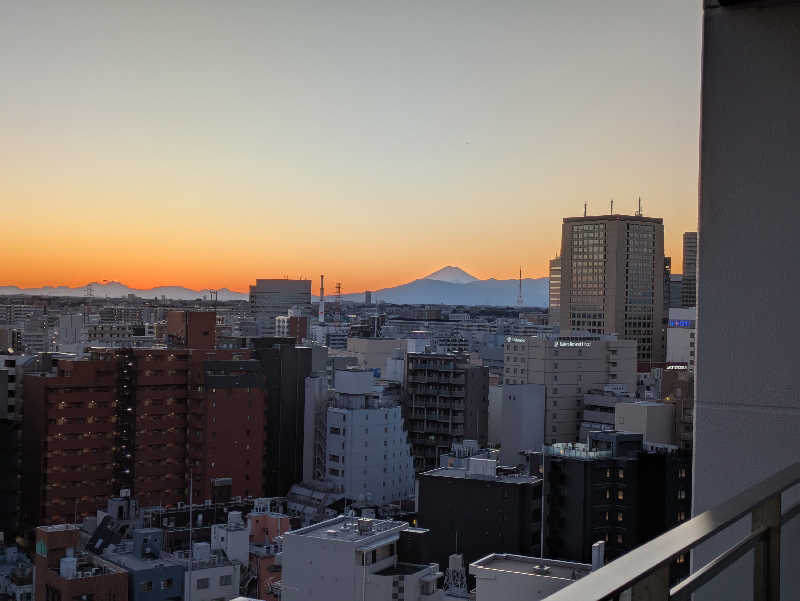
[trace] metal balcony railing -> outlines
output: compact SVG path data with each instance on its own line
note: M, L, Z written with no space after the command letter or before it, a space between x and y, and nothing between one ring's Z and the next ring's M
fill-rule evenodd
M548 597L545 601L607 601L626 591L630 591L630 601L688 601L692 594L750 551L754 551L753 601L778 601L780 597L780 546L781 526L800 514L800 502L781 512L781 494L794 485L800 483L800 462L790 466L722 503L626 554L602 568ZM688 578L670 587L670 567L674 559L723 531L746 516L752 517L751 532L737 543L692 573Z

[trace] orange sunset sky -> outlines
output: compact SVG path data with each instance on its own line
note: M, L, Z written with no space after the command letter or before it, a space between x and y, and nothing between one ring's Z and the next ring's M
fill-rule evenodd
M366 2L6 3L0 8L0 74L7 90L0 98L0 216L0 286L83 285L90 281L117 280L137 289L161 285L244 290L258 277L304 276L342 282L344 292L379 289L421 277L445 265L457 265L479 278L499 278L547 276L547 261L559 251L562 217L582 214L585 200L591 214L607 213L611 197L616 211L632 213L641 195L645 215L664 217L666 250L680 273L682 232L696 229L699 102L700 4L697 0L581 2L510 1L499 3L473 2L401 3Z

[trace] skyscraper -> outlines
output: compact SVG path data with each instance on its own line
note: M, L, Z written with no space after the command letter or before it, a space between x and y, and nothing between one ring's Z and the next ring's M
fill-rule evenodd
M696 278L697 272L697 232L685 232L683 236L683 276L681 286L681 307L696 307L697 280Z
M584 331L594 334L618 334L621 338L636 341L639 361L663 361L664 352L663 337L664 232L662 219L639 216L608 215L565 218L563 222L561 262L561 331Z
M550 260L549 267L549 300L548 323L553 326L559 326L560 322L560 308L561 286L561 257L558 256Z

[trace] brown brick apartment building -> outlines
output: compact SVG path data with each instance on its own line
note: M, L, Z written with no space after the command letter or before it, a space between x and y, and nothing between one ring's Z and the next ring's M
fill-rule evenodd
M265 395L263 371L259 362L251 358L249 351L172 349L93 349L87 360L60 360L54 373L26 374L26 417L23 430L23 456L24 522L31 526L67 522L93 513L122 489L129 489L141 506L171 505L188 500L189 473L193 473L195 502L212 498L212 486L218 478L230 478L231 495L254 495L261 494Z

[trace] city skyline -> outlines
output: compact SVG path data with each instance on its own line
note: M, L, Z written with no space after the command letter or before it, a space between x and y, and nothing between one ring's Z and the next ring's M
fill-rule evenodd
M4 216L15 224L0 243L5 259L2 286L81 285L91 281L116 280L137 288L172 285L245 291L254 278L326 273L348 292L380 289L413 280L444 265L458 265L479 278L516 278L520 264L528 277L543 277L559 248L561 218L582 215L585 201L590 214L607 213L613 196L615 212L632 213L641 195L645 214L665 219L665 252L680 266L682 232L695 230L698 157L700 5L692 0L657 7L622 0L601 6L587 2L580 7L514 2L498 7L478 4L401 7L389 5L236 6L173 4L169 10L146 5L10 5L3 8L0 32L11 50L0 57L0 72L16 89L2 101L0 154L6 166Z

